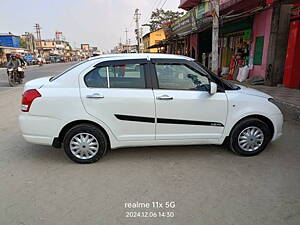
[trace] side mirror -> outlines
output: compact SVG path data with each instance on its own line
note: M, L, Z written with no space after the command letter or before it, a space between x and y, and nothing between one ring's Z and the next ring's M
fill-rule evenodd
M210 88L209 92L212 96L213 95L217 93L217 84L213 82L210 82Z

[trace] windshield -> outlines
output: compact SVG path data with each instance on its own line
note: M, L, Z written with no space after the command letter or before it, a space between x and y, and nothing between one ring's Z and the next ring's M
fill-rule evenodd
M240 88L240 87L226 80L220 78L215 74L196 60L194 62L197 64L208 73L209 73L209 74L214 81L219 85L223 86L225 90L239 90Z

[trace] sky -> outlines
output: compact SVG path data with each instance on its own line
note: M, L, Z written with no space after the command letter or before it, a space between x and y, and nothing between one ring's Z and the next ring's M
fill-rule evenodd
M74 47L80 47L80 43L88 43L92 46L96 46L100 49L106 51L111 49L120 42L120 38L125 44L125 33L126 27L129 31L128 36L132 44L136 43L134 31L135 25L133 15L136 8L140 8L141 18L141 24L145 23L150 16L150 13L153 8L160 8L165 1L164 9L178 10L180 0L50 0L10 0L1 2L0 25L0 33L6 33L11 32L18 35L22 34L26 32L34 33L34 24L39 23L42 28L41 33L42 39L53 39L56 31L62 32L66 39ZM144 35L148 28L144 28Z

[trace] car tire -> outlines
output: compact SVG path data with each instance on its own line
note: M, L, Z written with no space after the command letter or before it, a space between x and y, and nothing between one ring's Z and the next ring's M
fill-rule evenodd
M272 132L268 125L264 122L258 119L254 118L249 118L239 122L232 130L229 139L229 148L235 153L242 156L254 156L262 152L266 147L270 141L272 136Z
M105 155L107 151L108 147L108 141L104 133L100 129L95 126L88 124L81 124L75 126L69 130L66 134L64 138L63 144L66 155L74 162L84 164L93 163L97 161Z

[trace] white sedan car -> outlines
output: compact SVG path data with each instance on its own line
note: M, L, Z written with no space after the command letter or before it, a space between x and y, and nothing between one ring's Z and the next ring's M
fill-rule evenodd
M226 142L232 151L243 156L253 156L263 151L270 141L278 139L282 133L283 117L281 112L274 102L271 96L255 90L231 84L221 80L193 59L183 56L159 54L122 54L95 57L80 63L59 75L37 79L26 83L22 101L22 112L19 119L23 136L28 142L45 145L51 145L58 148L63 147L68 157L72 160L79 163L92 163L104 156L108 149L138 146L188 145L212 144L220 145Z

